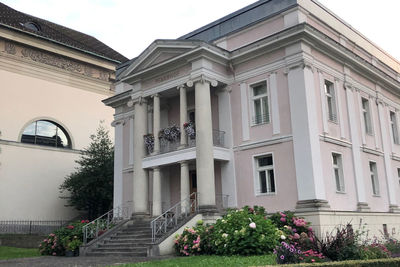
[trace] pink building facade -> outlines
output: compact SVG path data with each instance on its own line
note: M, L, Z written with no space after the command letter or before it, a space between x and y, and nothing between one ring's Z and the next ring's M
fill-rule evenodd
M136 58L119 67L116 88L116 95L103 101L106 105L114 107L115 149L114 206L125 204L131 205L134 213L158 215L176 203L197 192L200 210L208 211L224 207L241 207L245 205L263 205L268 212L291 210L309 219L321 234L339 224L366 225L371 234L386 233L396 235L400 227L399 201L400 157L399 117L400 103L400 63L371 42L316 1L308 0L262 0L205 26L176 40L156 40ZM181 136L172 134L177 128ZM165 133L158 139L161 130Z

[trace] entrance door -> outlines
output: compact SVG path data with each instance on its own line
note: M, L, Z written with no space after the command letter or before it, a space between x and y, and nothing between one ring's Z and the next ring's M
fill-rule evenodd
M197 192L197 179L196 172L194 169L193 171L189 171L190 185L191 204L192 202L193 204L193 200L195 200L195 196L194 195L192 196L191 194L195 192ZM192 211L194 211L194 206L192 205Z

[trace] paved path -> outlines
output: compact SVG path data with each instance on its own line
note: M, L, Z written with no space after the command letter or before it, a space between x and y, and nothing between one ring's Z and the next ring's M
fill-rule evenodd
M15 267L13 266L22 267L81 267L108 266L119 265L127 263L141 262L153 260L158 260L170 258L174 256L168 256L147 258L143 257L139 258L123 257L110 257L106 256L102 257L68 257L46 256L30 258L24 258L5 260L0 260L0 267Z

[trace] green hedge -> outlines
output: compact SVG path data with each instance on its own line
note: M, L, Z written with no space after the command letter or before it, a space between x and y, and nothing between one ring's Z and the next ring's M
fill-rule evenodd
M298 264L288 265L291 266L296 266L300 267L313 266L326 267L330 266L341 267L377 267L381 266L388 267L396 267L400 266L400 258L393 258L389 259L385 259L363 260L352 260L348 261L332 262L318 263Z

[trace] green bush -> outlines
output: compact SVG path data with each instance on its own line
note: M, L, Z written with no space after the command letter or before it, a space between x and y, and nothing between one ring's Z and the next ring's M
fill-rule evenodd
M89 221L81 220L83 221L78 221L71 223L65 227L63 227L48 235L48 237L43 240L39 246L39 251L41 255L47 255L60 256L64 255L67 248L75 247L75 248L82 244L83 236L82 227Z
M337 267L396 267L400 266L400 258L394 258L390 259L386 259L364 260L354 260L335 262L316 263L310 264L309 263L305 264L297 264L291 265L289 266L298 267L306 267L310 266L317 267L328 267L332 266Z
M265 210L261 207L248 208L247 206L240 210L232 210L226 215L215 223L212 235L213 236L211 245L217 255L256 255L265 254L271 252L275 247L278 244L279 234L276 227L271 220L265 218Z
M211 242L211 232L214 226L204 226L202 221L198 221L196 227L192 228L185 228L182 234L175 237L174 246L176 253L181 256L188 256L204 254L212 253L210 244Z
M387 237L385 241L385 246L391 253L392 254L399 255L400 253L400 242L397 240L391 237Z

